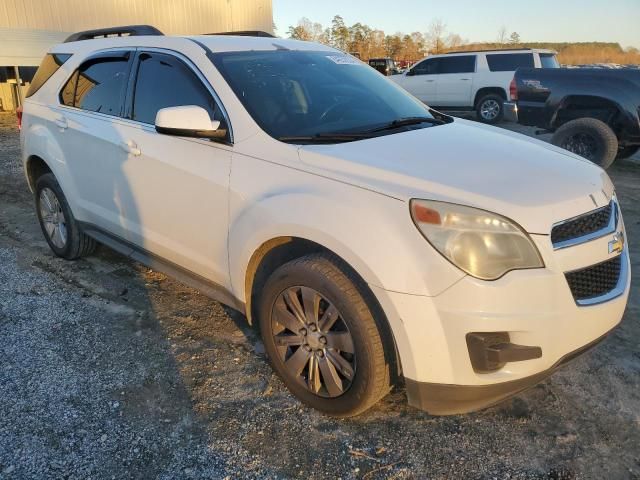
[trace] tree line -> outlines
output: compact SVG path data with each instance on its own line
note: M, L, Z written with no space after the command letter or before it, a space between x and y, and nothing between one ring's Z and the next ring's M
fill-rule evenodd
M289 38L318 42L329 45L349 53L356 54L365 61L371 58L390 57L398 61L414 62L430 54L436 54L466 49L535 48L546 48L558 51L558 58L561 63L570 65L598 63L640 64L640 51L632 47L624 49L617 43L590 42L572 43L557 43L523 42L517 32L511 32L504 26L498 30L495 41L491 42L471 43L456 33L449 32L445 23L439 19L432 20L425 32L420 32L387 34L383 31L359 22L348 27L341 16L335 15L330 26L326 27L305 17L299 20L297 25L289 27L287 34Z

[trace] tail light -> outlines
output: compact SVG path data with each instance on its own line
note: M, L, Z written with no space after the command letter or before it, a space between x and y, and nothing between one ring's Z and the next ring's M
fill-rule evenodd
M511 82L509 88L510 93L510 97L512 101L516 101L518 98L517 86L515 77L514 77Z
M19 130L21 130L22 126L23 107L21 106L16 109L17 121L17 125Z

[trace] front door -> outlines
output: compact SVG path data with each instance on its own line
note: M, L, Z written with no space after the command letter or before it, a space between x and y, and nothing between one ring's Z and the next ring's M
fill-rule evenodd
M430 105L435 105L437 98L437 85L435 73L437 69L438 58L433 59L426 59L414 66L403 78L401 84L407 91L422 101Z
M227 141L221 142L157 134L154 125L158 109L175 106L194 105L206 108L212 120L221 120L221 128L229 128L226 117L207 82L188 61L177 54L158 51L139 51L133 67L134 82L128 102L122 141L129 149L127 161L122 164L121 180L131 194L123 210L128 240L148 251L219 284L228 286L227 232L228 228L228 187L232 155L232 149Z

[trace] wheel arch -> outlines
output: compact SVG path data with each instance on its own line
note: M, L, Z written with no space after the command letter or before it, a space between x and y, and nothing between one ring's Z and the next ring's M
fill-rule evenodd
M508 98L505 88L499 87L481 87L476 93L474 99L474 108L477 108L480 100L485 96L491 94L496 94L502 97L505 102Z
M559 102L550 123L553 129L556 129L570 121L586 117L595 118L602 121L611 127L618 136L626 121L625 111L620 104L608 98L595 95L568 95Z
M271 274L278 268L288 262L312 254L323 253L331 258L353 279L378 322L386 348L391 352L394 363L391 368L392 382L396 383L401 373L401 362L392 327L378 299L361 274L343 257L324 245L308 239L296 236L279 236L270 239L261 244L252 254L245 272L244 289L245 311L248 322L253 325L253 319L257 317L257 311L258 299L263 286Z
M35 189L35 184L38 178L44 174L49 173L53 173L52 169L44 159L37 155L33 154L28 156L25 163L25 172L27 179L29 187L33 192Z

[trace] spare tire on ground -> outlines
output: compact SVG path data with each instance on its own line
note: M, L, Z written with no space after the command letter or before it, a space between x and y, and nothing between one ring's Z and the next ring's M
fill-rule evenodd
M593 118L580 118L568 122L561 126L554 134L551 140L551 143L581 156L606 169L613 163L618 155L619 150L617 137L611 128L605 123L600 120Z

